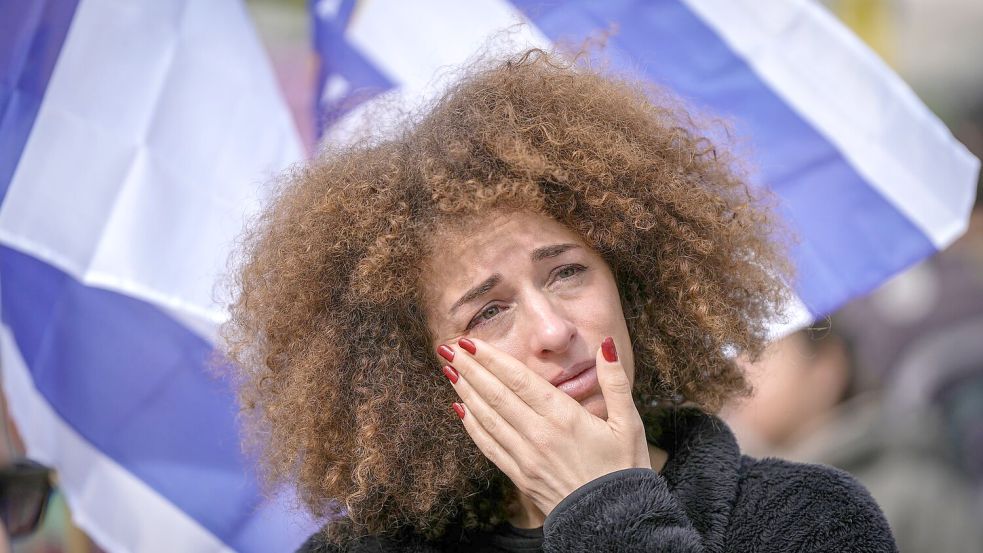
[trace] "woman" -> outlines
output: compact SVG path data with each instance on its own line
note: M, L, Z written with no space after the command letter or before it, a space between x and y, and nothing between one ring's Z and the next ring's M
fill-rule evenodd
M889 529L869 494L849 476L832 468L742 457L727 427L713 414L726 399L750 391L733 355L756 356L785 300L789 265L772 239L776 230L768 211L725 153L715 147L681 108L652 103L638 86L605 77L537 50L473 72L447 91L425 114L386 137L325 153L286 177L282 189L247 237L227 339L240 371L239 385L250 439L261 451L269 482L292 482L313 514L337 520L309 539L302 551L646 551L895 550Z

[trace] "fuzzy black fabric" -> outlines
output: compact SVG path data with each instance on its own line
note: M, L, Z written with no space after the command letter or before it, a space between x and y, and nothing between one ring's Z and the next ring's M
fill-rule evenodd
M586 483L559 503L546 519L541 538L529 529L517 537L513 528L502 528L494 534L475 534L455 543L431 543L409 538L364 538L343 546L328 544L318 532L297 551L305 553L362 553L463 551L480 552L541 550L548 553L573 552L652 552L897 552L897 548L883 514L866 489L847 473L825 465L800 464L774 458L756 459L741 454L731 430L718 418L688 406L664 412L657 420L645 420L650 440L670 454L661 474L649 469L624 469Z

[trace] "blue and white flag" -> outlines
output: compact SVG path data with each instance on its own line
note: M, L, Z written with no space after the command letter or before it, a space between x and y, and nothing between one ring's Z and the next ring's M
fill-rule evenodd
M980 164L882 61L820 6L809 0L493 0L405 2L393 1L313 0L317 49L322 58L320 109L327 140L342 139L374 96L405 96L411 103L440 87L445 70L468 59L505 29L503 48L579 43L601 31L614 30L601 54L611 69L624 71L668 88L695 107L730 120L755 151L756 181L778 193L782 213L801 242L792 251L798 274L796 289L799 300L788 327L802 326L878 286L893 275L944 248L966 229Z
M76 522L109 552L286 551L295 549L313 529L282 503L262 501L251 464L240 452L234 397L227 385L208 373L215 327L225 317L211 294L246 214L257 206L263 183L288 163L304 158L299 137L241 0L17 0L0 3L0 289L1 298L0 367L11 412L32 457L55 467Z

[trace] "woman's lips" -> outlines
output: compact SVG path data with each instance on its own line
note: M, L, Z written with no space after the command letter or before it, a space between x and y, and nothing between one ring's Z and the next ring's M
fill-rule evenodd
M582 399L598 387L598 381L596 371L596 364L595 364L573 377L558 384L557 388L576 400Z

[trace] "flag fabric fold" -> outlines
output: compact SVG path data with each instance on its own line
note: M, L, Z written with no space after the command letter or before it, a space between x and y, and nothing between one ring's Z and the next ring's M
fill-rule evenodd
M781 213L800 242L791 250L799 275L794 287L800 302L793 307L787 328L806 324L835 310L849 300L870 291L891 276L944 248L966 229L980 165L893 71L822 7L810 0L622 0L607 2L552 0L476 0L466 11L450 0L408 4L381 1L360 3L324 0L311 2L317 49L322 58L320 111L327 140L341 139L375 96L418 98L423 90L437 91L443 82L438 77L448 67L466 60L480 47L493 51L503 27L516 29L500 38L504 48L579 44L606 31L605 47L596 53L611 68L667 88L697 110L728 121L741 141L750 145L755 182L777 193ZM427 27L403 24L410 16L427 20ZM344 45L345 56L335 56L335 45Z
M293 549L311 532L311 523L289 510L290 497L264 501L251 462L240 450L234 397L226 382L216 378L210 365L216 326L225 316L212 297L230 248L247 215L259 205L268 178L304 156L300 141L263 49L240 0L132 2L105 0L4 3L0 20L16 34L2 33L11 48L1 48L0 140L3 144L0 219L0 287L2 372L11 410L31 456L55 467L76 521L109 551L264 551Z

